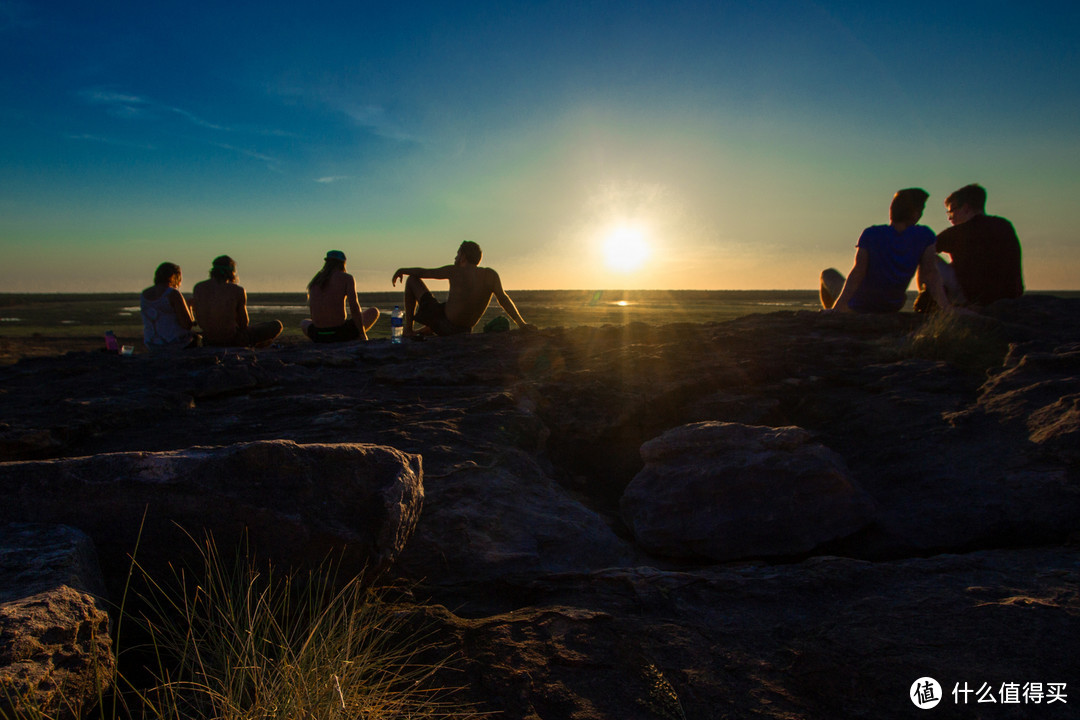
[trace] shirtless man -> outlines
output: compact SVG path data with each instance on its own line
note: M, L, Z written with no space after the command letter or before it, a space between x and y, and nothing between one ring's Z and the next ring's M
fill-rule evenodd
M223 254L213 260L208 279L196 284L193 290L193 305L196 321L203 329L203 344L207 346L230 347L266 347L282 332L283 324L275 320L250 325L246 302L246 291L236 283L237 277L235 260Z
M499 276L494 269L478 267L483 253L477 243L465 240L459 248L453 264L437 268L399 268L392 277L392 286L405 275L409 276L404 285L404 335L413 335L414 320L426 326L426 331L441 335L469 333L485 312L493 295L506 313L521 328L533 328L522 317L513 302L503 289ZM449 280L449 291L445 303L438 303L422 279Z
M354 277L345 271L346 255L338 250L331 250L326 255L323 268L317 273L308 286L308 296L311 318L302 321L301 326L304 333L315 342L341 342L359 339L368 340L367 333L379 318L379 309L372 307L362 310L358 302ZM346 304L351 317L347 319Z

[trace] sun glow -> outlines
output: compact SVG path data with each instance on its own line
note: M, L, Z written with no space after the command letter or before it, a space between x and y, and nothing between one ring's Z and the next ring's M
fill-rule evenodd
M642 227L631 225L620 225L609 232L604 241L603 252L606 266L613 270L623 272L630 272L641 268L651 254L651 249L646 239L646 233Z

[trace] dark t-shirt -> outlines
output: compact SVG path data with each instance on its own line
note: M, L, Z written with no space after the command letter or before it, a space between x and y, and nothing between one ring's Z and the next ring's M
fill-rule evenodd
M1020 243L1012 224L1004 218L985 215L977 215L968 221L944 230L937 235L936 248L937 252L950 254L957 279L968 302L983 305L1005 298L1015 298L1021 296L1024 290L1022 276Z

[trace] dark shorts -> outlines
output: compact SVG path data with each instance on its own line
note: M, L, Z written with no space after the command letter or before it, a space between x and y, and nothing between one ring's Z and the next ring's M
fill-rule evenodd
M430 328L438 335L451 335L471 332L471 328L458 326L447 319L445 313L445 303L438 302L430 291L426 293L418 299L417 309L414 315L414 320Z
M328 328L321 328L317 327L313 324L307 327L306 333L311 340L317 343L327 343L342 342L359 339L360 335L359 330L353 322L349 321L339 326Z
M277 337L284 330L281 322L277 320L251 324L243 331L239 331L230 339L204 337L204 345L215 347L249 347L258 345L262 343L267 343Z

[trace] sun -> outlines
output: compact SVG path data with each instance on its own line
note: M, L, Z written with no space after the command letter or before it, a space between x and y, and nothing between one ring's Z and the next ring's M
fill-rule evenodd
M651 249L646 238L646 232L642 227L634 225L620 225L609 231L604 240L603 252L605 263L610 269L621 272L630 272L640 269L648 259L651 254Z

